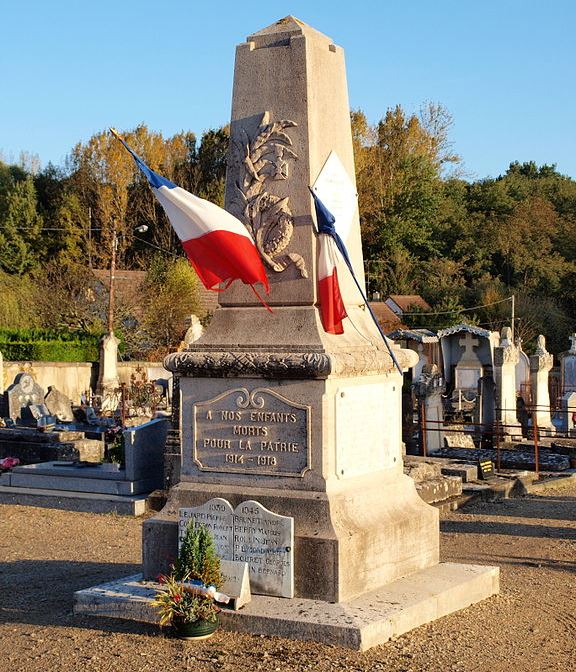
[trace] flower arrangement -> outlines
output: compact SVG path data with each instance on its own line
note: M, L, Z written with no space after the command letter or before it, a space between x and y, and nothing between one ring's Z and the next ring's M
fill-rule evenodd
M168 624L174 625L194 623L201 620L217 624L219 609L214 603L213 598L202 593L202 589L179 580L172 574L160 577L162 587L158 592L152 604L159 611L161 627Z
M0 460L0 471L7 471L20 464L20 459L8 456Z
M216 551L212 533L203 525L197 526L191 521L186 529L178 556L170 574L160 576L158 580L161 584L152 603L159 613L161 626L171 625L176 635L183 638L194 637L194 638L210 636L218 626L220 609L215 604L215 599L226 602L230 598L215 591L222 585L222 576L220 570L220 559Z

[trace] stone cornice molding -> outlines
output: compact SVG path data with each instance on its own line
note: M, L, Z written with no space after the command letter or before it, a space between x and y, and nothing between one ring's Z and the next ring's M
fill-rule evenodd
M167 370L180 375L205 378L244 377L285 378L300 379L304 378L324 379L331 375L344 376L373 375L392 372L395 368L390 356L387 352L375 349L343 351L335 353L317 352L312 351L304 352L283 351L213 350L192 349L170 354L165 358L164 365ZM394 353L401 367L405 369L415 365L418 357L415 352L394 347Z

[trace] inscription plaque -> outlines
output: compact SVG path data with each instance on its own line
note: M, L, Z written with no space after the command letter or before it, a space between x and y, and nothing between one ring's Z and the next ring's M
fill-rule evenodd
M302 477L310 467L310 407L293 402L272 390L259 388L250 392L245 388L238 388L226 392L212 399L194 404L193 409L193 458L200 470L207 471Z
M189 508L179 508L178 546L179 551L181 546L187 526L192 520L197 527L202 524L206 526L213 536L217 553L222 559L233 560L233 509L229 502L222 498L213 498L201 506Z
M250 583L252 593L292 598L294 594L294 564L293 560L294 526L294 518L273 513L256 501L248 500L238 505L234 512L234 560L248 562Z
M293 597L294 591L294 518L271 512L258 502L253 500L244 501L233 510L229 502L221 498L213 498L201 506L179 509L179 549L186 529L192 520L195 525L204 524L213 534L217 552L222 560L248 564L251 593L283 597Z

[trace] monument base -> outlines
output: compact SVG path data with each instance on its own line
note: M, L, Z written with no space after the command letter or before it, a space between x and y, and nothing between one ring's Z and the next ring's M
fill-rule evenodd
M271 511L294 518L295 596L335 602L350 600L406 576L437 564L439 559L439 528L438 511L424 502L417 493L412 478L396 473L393 480L371 476L354 479L334 492L314 492L283 489L183 482L172 488L168 502L161 512L143 523L143 569L145 578L153 579L160 573L166 573L177 555L178 509L198 506L215 497L221 497L229 501L233 507L248 499L256 500Z
M239 611L222 610L221 617L222 629L260 635L272 635L291 639L308 640L364 651L441 617L460 610L498 593L499 589L499 567L441 563L392 583L379 590L349 601L335 604L309 599L286 599L253 595L251 602ZM74 610L76 614L136 620L155 623L159 618L150 604L159 584L142 581L142 575L137 575L75 593Z

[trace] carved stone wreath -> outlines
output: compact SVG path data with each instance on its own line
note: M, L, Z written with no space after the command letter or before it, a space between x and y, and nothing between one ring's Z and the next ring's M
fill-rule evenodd
M232 165L239 176L235 184L235 193L229 207L237 217L243 221L252 234L256 245L266 265L275 272L282 272L289 266L294 265L302 277L307 278L308 274L303 257L296 252L285 252L291 241L294 226L292 213L289 206L289 197L281 198L273 195L266 190L266 181L271 180L286 180L289 176L288 159L298 159L297 155L292 148L292 142L285 129L298 126L294 121L285 120L269 123L269 112L264 112L255 136L251 139L246 131L242 128L239 138L233 139L232 152Z

